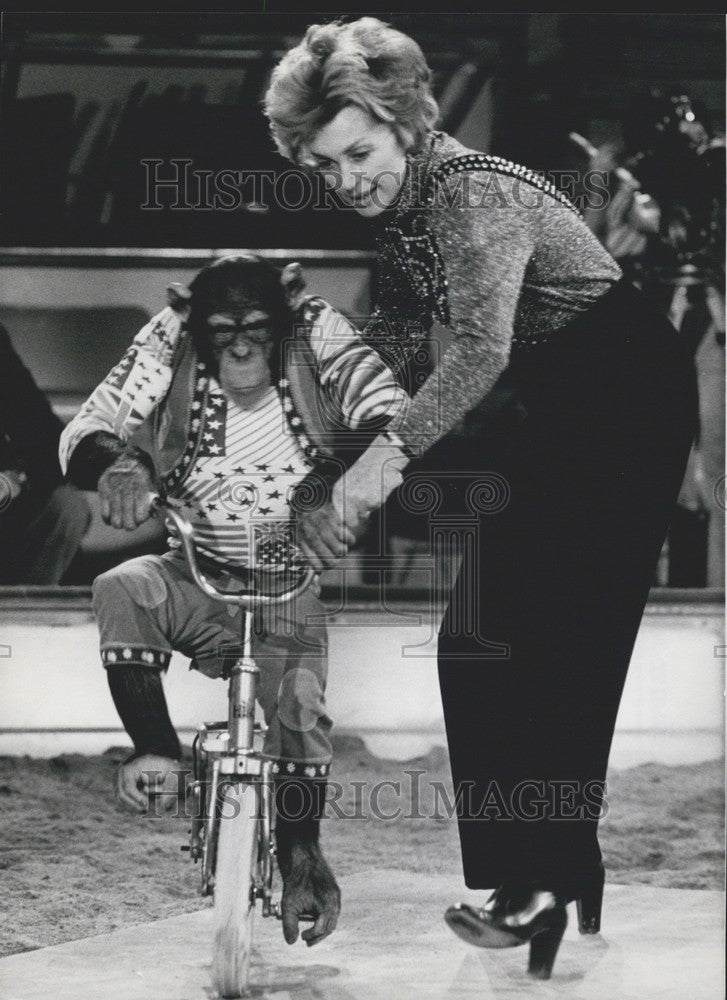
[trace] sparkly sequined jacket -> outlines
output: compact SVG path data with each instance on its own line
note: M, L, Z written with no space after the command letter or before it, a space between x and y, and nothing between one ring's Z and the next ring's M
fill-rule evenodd
M397 365L413 354L429 332L436 348L438 327L447 327L449 343L436 369L415 397L399 432L405 443L416 452L427 449L452 428L488 394L506 368L513 343L524 347L552 335L589 307L621 277L620 268L591 233L574 205L539 175L509 161L468 150L444 132L430 132L420 150L407 156L406 174L397 203L374 221L378 253L378 292L375 312L362 333Z

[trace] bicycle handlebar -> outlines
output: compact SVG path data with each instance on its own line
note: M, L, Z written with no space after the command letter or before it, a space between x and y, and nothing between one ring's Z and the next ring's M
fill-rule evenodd
M317 576L312 568L308 567L298 583L290 589L278 595L267 595L256 592L250 593L241 592L235 593L223 592L214 587L200 570L192 525L176 508L157 494L153 492L150 496L152 511L163 510L169 515L178 530L184 554L194 581L203 592L212 598L230 604L234 604L250 609L262 605L282 604L298 596L306 590Z

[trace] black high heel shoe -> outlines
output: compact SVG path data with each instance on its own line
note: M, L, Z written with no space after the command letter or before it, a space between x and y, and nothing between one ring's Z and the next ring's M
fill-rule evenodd
M515 947L530 941L528 973L534 978L543 979L550 978L557 953L567 925L566 903L574 896L543 890L536 890L531 887L510 885L499 887L481 909L477 909L466 904L458 904L447 909L444 919L452 930L465 941L478 947L493 948ZM579 933L591 935L599 933L605 876L603 865L599 863L588 880L584 882L576 899Z
M557 953L567 925L567 916L565 898L548 891L500 887L490 898L483 908L477 909L463 903L449 907L445 913L445 921L458 936L474 946L489 948L508 948L530 942L528 972L533 978L549 980Z

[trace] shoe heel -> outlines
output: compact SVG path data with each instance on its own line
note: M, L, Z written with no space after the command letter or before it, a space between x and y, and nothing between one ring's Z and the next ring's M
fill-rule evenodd
M583 935L590 935L599 933L601 924L601 915L605 877L605 873L602 864L594 875L590 885L585 887L580 898L576 902L579 932Z
M540 932L533 937L530 942L528 973L532 978L546 980L550 978L557 953L566 928L566 921L563 922Z

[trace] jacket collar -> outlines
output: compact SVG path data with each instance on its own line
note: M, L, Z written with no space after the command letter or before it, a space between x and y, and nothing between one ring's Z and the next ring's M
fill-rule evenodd
M435 171L444 161L467 151L458 141L441 131L428 132L419 148L407 153L404 178L397 200L383 212L372 220L376 229L378 224L383 227L397 222L399 218L409 212L427 210L433 203L433 184Z

